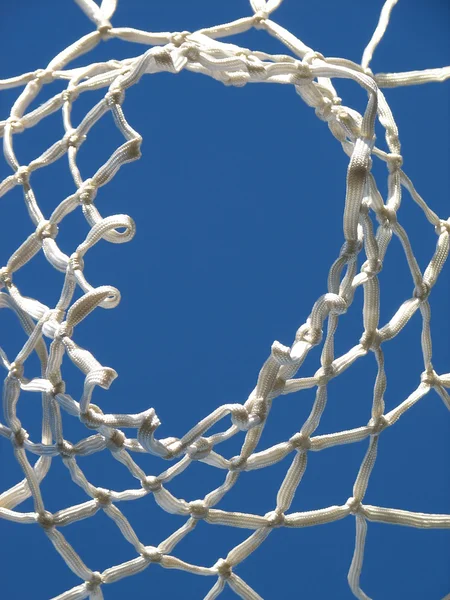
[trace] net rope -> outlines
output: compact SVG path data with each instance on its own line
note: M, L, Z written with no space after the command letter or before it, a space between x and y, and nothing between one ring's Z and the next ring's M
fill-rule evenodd
M252 15L224 24L195 31L155 33L110 25L117 1L75 0L97 28L58 54L45 68L0 81L0 88L25 87L12 106L9 117L0 123L4 155L13 172L0 183L0 196L21 185L28 214L36 230L19 246L0 271L0 307L15 312L28 338L12 361L0 347L0 359L7 372L3 387L3 419L0 434L9 439L25 479L0 495L0 517L21 524L39 524L69 568L80 578L81 584L56 596L58 600L101 599L105 585L135 574L154 564L211 577L212 583L205 600L216 599L227 586L245 600L262 598L234 571L277 527L300 528L323 524L353 516L356 524L355 550L348 574L349 587L359 600L369 599L360 586L367 524L371 521L421 528L450 528L450 515L421 513L366 504L364 498L376 457L380 436L428 393L434 390L450 410L450 373L439 374L433 369L429 295L449 255L450 222L432 211L403 170L398 128L381 88L445 81L450 75L450 67L400 73L372 74L370 60L386 29L395 0L387 0L360 65L344 58L325 58L271 19L281 0L250 0ZM119 305L120 293L114 286L88 283L83 271L87 252L101 240L120 244L133 239L135 222L125 213L103 217L94 203L97 194L125 163L140 158L141 135L126 120L123 109L126 91L145 75L161 72L178 73L184 69L211 77L227 85L242 86L248 83L274 83L292 85L299 96L325 122L349 158L343 216L343 247L329 271L327 291L314 303L310 315L297 331L291 348L275 341L260 371L253 391L245 403L223 404L178 438L157 439L156 432L160 422L154 407L137 414L107 414L91 401L97 385L107 390L118 374L76 343L76 326L97 308L111 309ZM366 440L369 445L349 498L339 505L303 512L288 512L307 465L308 453ZM324 435L314 435L326 406L328 383L370 352L378 363L369 422L357 428ZM423 368L416 390L386 414L383 397L386 387L383 344L398 335L417 310L421 312ZM64 526L93 516L102 509L136 551L136 558L99 572L91 570L61 533ZM263 515L223 511L215 507L245 472L270 466L290 455L292 460L269 513ZM198 521L251 530L246 539L208 567L189 563L175 557L177 543L194 530ZM276 396L317 387L312 410L301 428L286 441L261 450L257 448ZM411 272L413 292L386 324L380 324L379 277L386 252L393 235L400 240ZM151 494L162 510L187 517L184 525L154 547L140 540L119 507L120 503L134 501ZM77 166L77 154L94 124L110 111L125 141L91 177L83 179ZM50 266L64 274L64 283L57 306L50 307L20 291L14 281L14 274L42 250ZM31 185L32 173L66 156L76 191L57 205L47 219L41 211ZM404 187L437 234L436 250L422 274L406 232L397 218ZM14 151L13 137L61 109L66 135L26 166L20 163ZM76 459L103 451L109 452L138 480L136 487L119 491L100 488L86 478ZM75 484L87 493L87 502L48 512L40 487L55 457L60 457ZM170 482L197 460L224 471L224 483L201 499L185 500L170 493ZM342 356L334 357L334 339L340 316L349 310L358 287L364 293L362 338ZM71 69L68 64L112 37L150 47L135 58L95 63ZM57 246L58 227L68 214L81 209L91 230L69 257ZM16 414L21 390L42 395L42 440L32 440ZM219 40L255 28L263 30L287 47L286 55L270 55ZM365 90L368 100L364 114L343 105L332 84L332 79L350 78ZM108 91L74 129L70 111L79 94L104 88ZM78 402L67 391L61 368L64 354L85 376L83 393ZM148 475L133 459L134 453L149 453L174 463L157 475ZM64 438L62 413L79 420L87 427L87 437L73 443ZM56 80L67 80L67 88L34 110L26 111L44 86ZM313 376L295 377L309 351L321 344L321 366ZM386 163L388 190L385 202L371 171L373 157ZM240 454L229 459L217 452L218 445L234 436L243 436ZM25 377L26 361L33 352L40 358L41 377ZM375 121L384 128L387 152L375 146ZM35 510L23 513L16 508L31 496ZM221 421L224 430L214 434L207 433ZM77 286L83 291L80 298L73 300ZM33 467L28 457L39 457Z

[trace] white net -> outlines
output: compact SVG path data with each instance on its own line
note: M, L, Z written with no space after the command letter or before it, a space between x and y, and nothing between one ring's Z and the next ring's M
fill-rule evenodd
M0 423L0 434L10 440L25 480L0 494L0 517L21 524L39 524L69 568L82 580L79 585L57 596L59 600L103 599L104 586L144 570L151 564L212 577L208 600L216 599L228 585L242 599L262 598L234 570L278 527L300 528L329 523L353 515L356 523L356 543L348 575L349 586L357 599L369 598L359 586L368 520L420 528L450 528L450 515L420 513L366 504L364 498L377 453L380 434L433 389L450 409L450 373L439 374L433 369L429 295L449 255L450 221L433 213L403 170L398 129L381 88L442 81L450 77L450 67L403 73L373 75L369 67L374 50L384 34L395 0L386 1L377 27L359 65L343 58L327 58L310 48L271 18L282 0L251 0L253 15L225 24L193 32L153 33L110 25L116 1L104 0L100 7L91 0L76 0L98 29L69 46L52 60L46 68L1 81L0 89L24 86L7 119L0 123L5 159L14 172L0 183L0 196L21 185L28 214L36 229L15 251L0 271L0 306L16 313L29 339L14 359L0 348L0 358L7 371L3 389L4 423ZM155 435L160 422L154 407L137 414L108 414L91 401L97 385L107 390L118 374L111 368L102 366L90 352L76 343L76 326L96 308L115 308L121 299L118 289L108 285L95 286L88 282L83 271L87 252L101 240L120 244L132 240L136 228L131 218L123 214L102 217L95 204L96 196L124 164L139 158L142 138L126 119L122 108L127 90L145 75L161 72L178 73L184 69L209 76L225 84L236 86L260 82L292 85L301 98L325 121L349 158L343 220L344 245L329 271L327 292L316 301L306 322L298 330L291 348L275 341L260 371L255 388L244 404L227 404L217 408L179 438L160 439ZM290 512L292 501L306 468L308 453L368 439L368 449L349 497L340 504L305 512ZM373 386L371 421L357 428L325 435L314 435L326 405L328 383L372 351L379 369ZM417 310L422 316L423 373L416 389L393 409L386 413L383 398L386 387L383 344L398 335ZM98 572L89 568L60 531L62 527L93 516L102 509L136 551L136 558ZM265 468L290 456L292 460L269 513L264 515L225 511L215 507L247 471ZM199 521L252 530L246 540L206 567L177 559L175 546L196 528ZM257 448L265 426L270 426L270 406L277 396L316 387L316 398L308 419L289 440L261 450ZM393 235L400 240L413 280L413 296L401 304L389 322L380 324L379 278L386 252ZM139 538L119 508L121 502L134 501L151 494L164 511L186 517L186 522L157 546L148 546ZM65 275L59 302L53 308L23 294L14 282L14 274L42 250L50 266ZM109 111L125 141L89 179L83 179L77 164L77 151L88 139L91 128ZM397 218L404 187L437 233L436 250L422 274L406 232ZM45 217L30 184L33 172L65 157L77 189ZM66 135L28 165L21 164L14 153L14 137L61 109ZM86 478L76 459L102 451L111 453L138 482L135 488L120 491L100 488ZM74 481L88 496L87 502L48 512L40 487L55 457L60 457ZM197 460L224 471L224 483L201 499L187 501L170 493L170 482ZM335 358L334 342L340 316L348 311L359 286L363 293L363 327L360 340L343 355ZM113 38L149 46L149 50L134 58L99 62L71 69L69 64L105 40ZM218 41L254 28L262 29L286 46L287 54L273 55ZM42 440L32 440L16 415L21 391L42 395ZM68 257L57 244L58 228L67 215L81 209L91 231ZM368 100L364 115L342 104L332 84L332 79L351 79L366 91ZM108 91L75 129L72 125L71 108L80 94L104 88ZM69 394L61 367L65 354L84 375L84 391L78 402ZM133 460L134 453L149 453L174 463L159 474L149 474ZM89 435L75 442L64 438L62 413L82 421ZM311 349L321 344L321 367L313 376L294 377ZM26 112L44 86L57 80L67 81L67 88L34 110ZM372 172L372 156L386 163L388 194L384 202ZM235 436L242 436L241 453L229 459L218 452L218 445ZM25 377L26 361L34 352L41 362L41 377ZM388 153L375 145L376 120L384 129ZM30 496L34 504L33 512L21 512L16 508ZM29 456L40 457L32 467ZM83 292L75 301L77 288Z

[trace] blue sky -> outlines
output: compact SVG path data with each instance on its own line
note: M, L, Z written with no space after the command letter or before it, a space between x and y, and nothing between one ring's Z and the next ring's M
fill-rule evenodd
M135 413L154 406L161 421L158 437L180 436L220 404L245 401L275 338L288 346L317 298L326 291L327 274L343 243L342 224L347 158L327 128L288 86L252 85L234 89L194 73L148 75L127 92L124 110L132 126L143 136L142 159L123 167L95 201L103 215L127 213L136 221L137 233L131 244L117 245L100 242L87 256L85 274L94 286L110 284L121 290L122 301L114 311L97 311L76 328L75 341L120 374L108 392L96 388L94 401L106 412ZM436 393L430 393L380 437L379 453L366 496L366 503L421 512L449 513L449 413ZM354 547L354 518L312 528L274 531L264 544L235 571L265 598L352 599L346 578ZM450 590L448 531L412 529L369 522L362 587L373 599L441 600ZM449 178L449 81L440 84L385 90L400 131L405 171L432 209L443 218L448 218ZM43 67L62 49L94 27L72 0L22 1L0 8L1 79ZM340 56L359 62L378 19L382 3L347 0L304 3L285 0L273 18L325 56ZM47 600L80 583L37 526L0 521L1 590L6 600ZM390 26L371 63L374 73L423 69L450 64L448 33L450 8L440 1L402 0L394 10ZM112 24L156 31L193 30L251 14L247 1L120 0ZM294 513L346 502L367 447L367 441L310 454L307 470L291 508ZM375 361L368 355L330 384L328 404L317 433L329 433L366 424L370 417ZM99 571L134 557L135 552L104 513L61 530L89 567ZM213 580L153 566L140 574L103 588L107 600L130 597L204 598ZM390 411L417 387L421 374L420 317L418 313L396 339L385 345L387 379L386 406ZM263 514L274 508L276 493L290 463L290 457L269 468L244 474L218 508ZM179 558L208 567L246 537L249 532L201 523L173 552ZM313 389L276 399L260 448L286 440L301 427L312 405ZM386 322L414 288L399 242L392 240L381 276L381 324ZM144 543L155 546L183 523L183 517L164 514L150 496L120 506ZM0 200L0 267L33 229L18 187ZM449 268L447 264L431 296L435 371L450 372ZM52 270L40 253L14 279L22 292L53 307L59 296L63 275ZM93 129L78 156L83 178L90 177L122 141L108 114ZM45 215L74 190L65 158L33 175L33 189ZM424 269L433 253L437 235L406 192L398 218L408 232L420 266ZM57 457L41 488L48 510L54 511L87 499ZM99 486L118 490L137 485L125 468L104 452L78 461L89 480ZM221 484L224 473L196 461L168 487L174 495L193 501ZM63 135L60 112L17 138L17 155L25 165ZM342 321L336 339L336 357L358 342L362 329L362 289ZM0 310L0 345L13 357L25 341L13 313ZM22 393L17 411L32 439L38 440L41 412L38 394ZM80 212L68 216L58 238L64 251L70 255L89 230ZM0 493L23 478L7 439L0 437ZM132 56L143 51L141 46L113 40L76 63ZM279 54L283 48L263 31L252 31L230 40L242 46ZM366 98L353 82L339 81L336 85L344 104L363 111ZM102 97L99 91L81 96L72 110L75 124ZM84 380L67 360L68 393L79 400ZM154 456L138 456L137 461L147 473L157 474L169 465ZM19 89L0 93L0 119L6 118ZM64 422L66 436L75 441L86 434L81 424L68 417ZM299 376L312 375L319 366L320 349L306 359ZM220 448L227 458L239 452L242 434ZM385 169L374 165L382 193L386 193ZM63 88L52 83L33 107ZM27 376L37 375L38 362L31 357ZM0 180L11 173L4 160L0 163ZM16 509L33 510L30 499ZM235 598L229 589L220 598Z

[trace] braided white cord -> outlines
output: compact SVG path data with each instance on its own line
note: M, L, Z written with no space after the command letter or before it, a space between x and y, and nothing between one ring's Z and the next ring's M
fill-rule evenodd
M5 157L14 173L0 183L0 196L21 184L29 215L36 229L13 254L0 272L0 307L15 311L29 339L12 362L0 348L0 360L7 370L3 399L5 424L0 423L0 434L10 439L26 479L0 495L0 517L19 523L39 523L62 557L83 583L57 597L61 600L102 599L102 585L134 574L154 563L216 578L207 598L216 598L228 584L241 598L254 599L261 597L232 571L278 527L304 527L326 523L354 515L356 523L355 551L349 574L349 584L356 598L368 598L359 585L368 520L425 528L450 527L450 517L371 506L363 502L382 430L392 425L433 388L450 409L450 373L438 375L433 369L429 295L449 255L450 220L440 219L421 198L403 170L396 124L380 88L444 80L450 76L450 67L419 72L373 75L368 68L372 55L386 28L395 0L386 2L377 28L360 65L344 59L328 59L308 47L269 17L282 0L250 0L254 15L197 32L153 33L126 28L113 28L110 22L117 2L104 0L100 7L91 0L75 0L98 28L59 53L43 70L0 81L0 90L25 85L7 120L0 123ZM120 301L120 292L110 285L92 286L84 276L84 259L90 249L102 239L116 244L130 241L136 232L133 220L123 213L103 218L94 204L98 191L111 180L122 165L140 157L141 136L128 124L122 108L126 90L146 74L161 72L178 73L184 69L207 75L230 86L261 82L294 85L296 91L328 126L350 158L344 212L344 245L330 270L327 290L315 303L306 322L298 329L291 348L275 342L259 374L255 389L244 404L227 404L216 409L180 438L159 439L154 435L160 423L154 408L135 414L106 414L91 401L96 385L107 390L118 374L72 340L76 326L98 307L115 308ZM308 452L367 439L370 443L349 499L340 505L299 513L288 513L306 467ZM370 423L352 430L314 437L327 401L327 384L371 350L378 365ZM422 316L422 346L424 369L419 385L406 400L385 415L383 397L386 385L382 344L396 336L419 309ZM138 557L99 573L87 568L58 528L91 516L103 509L134 548ZM264 516L224 511L214 507L237 482L242 472L271 465L292 453L294 458L276 497L275 509ZM254 530L251 536L208 568L184 562L171 554L177 545L200 521ZM316 401L304 426L287 441L264 450L255 451L269 417L272 402L277 396L317 386ZM379 325L379 280L384 257L393 234L399 237L410 267L414 291L387 324ZM186 516L185 524L157 547L143 545L116 503L140 498L151 493L164 511ZM42 249L49 263L66 276L58 304L52 308L22 294L12 277ZM90 179L83 180L77 166L77 153L95 123L110 111L125 141ZM397 218L404 186L437 232L436 250L423 274L418 266L407 235ZM34 172L66 155L76 190L44 218L29 181ZM137 489L103 490L86 479L75 458L107 449L141 483ZM39 486L55 456L61 456L73 480L90 498L87 502L51 513L46 510ZM14 135L33 126L61 108L66 135L28 165L20 165L14 151ZM169 482L186 469L196 459L227 472L224 483L201 500L188 501L172 496ZM69 63L110 37L152 46L138 57L68 69ZM333 343L340 316L350 308L358 286L364 294L362 338L345 355L335 358ZM218 41L222 37L241 33L252 28L263 29L286 45L292 55L269 55ZM32 442L15 413L21 390L42 393L44 413L41 442ZM89 234L68 257L56 243L59 223L80 205L90 227ZM342 105L331 82L333 78L350 78L366 90L369 99L364 115ZM71 126L71 106L80 93L108 87L105 97L88 113L76 129ZM86 375L83 394L78 402L66 392L61 366L64 354ZM157 476L147 475L132 458L132 452L147 452L176 462ZM73 444L64 438L60 409L76 417L95 433ZM328 320L319 370L311 377L294 378L309 351L322 342L324 323ZM26 110L45 84L58 79L67 80L67 89L27 114ZM387 163L389 196L384 203L371 172L372 155ZM214 450L220 443L245 431L240 455L227 459ZM35 350L42 364L42 378L27 379L24 374L25 361ZM375 145L374 128L377 117L385 130L388 154ZM230 415L231 422L222 432L207 436L210 428ZM35 510L25 514L14 509L31 495ZM33 468L28 461L27 451L40 457ZM126 437L122 428L137 429L136 438ZM85 292L78 300L72 301L77 285ZM363 251L366 258L358 272L358 257ZM379 221L376 232L371 216Z

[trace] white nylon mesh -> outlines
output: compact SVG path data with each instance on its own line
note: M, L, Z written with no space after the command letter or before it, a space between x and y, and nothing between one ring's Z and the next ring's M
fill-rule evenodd
M429 295L449 255L450 220L441 219L427 206L403 170L397 127L381 88L440 81L450 78L450 67L405 73L373 75L369 67L371 57L386 29L395 0L386 1L376 30L364 53L361 66L345 59L326 58L310 48L270 18L282 0L250 0L254 15L197 32L153 33L110 25L116 5L115 0L104 0L99 8L92 0L75 0L98 28L61 52L44 69L0 81L0 89L24 86L6 121L0 122L5 158L14 172L0 184L0 196L17 186L22 186L27 210L36 229L11 256L0 272L0 307L15 311L29 339L12 361L0 347L0 358L7 371L3 389L4 423L0 423L0 434L9 439L26 479L0 494L0 517L21 524L38 523L71 570L81 579L80 585L57 596L59 600L103 599L103 586L141 571L152 563L212 577L212 585L206 600L217 598L227 585L242 599L262 598L233 571L278 527L304 527L323 524L354 515L356 524L355 551L348 575L349 586L357 598L368 599L359 585L368 520L424 528L450 528L450 515L420 513L369 505L363 502L381 434L433 389L450 409L450 373L438 375L433 369ZM222 405L190 429L181 439L155 437L159 421L154 407L138 414L107 414L91 401L96 385L108 390L117 374L76 343L76 326L96 308L116 308L121 293L111 285L92 286L82 273L87 253L99 240L120 244L132 240L136 228L131 218L122 214L102 217L95 205L95 197L124 163L139 159L141 138L124 117L125 90L145 75L164 71L176 74L183 69L207 75L229 86L260 82L293 85L299 95L327 125L349 158L343 225L344 245L329 272L327 293L319 297L305 323L298 330L291 348L275 342L246 403ZM309 451L316 451L368 439L368 449L349 498L340 505L304 512L288 512L305 470ZM314 437L327 401L327 383L372 350L378 366L370 422L355 429ZM387 414L384 410L385 373L382 344L397 336L417 310L421 313L424 372L415 391ZM136 559L94 573L65 539L60 527L92 516L103 509L136 551ZM289 456L294 456L269 514L263 515L229 512L214 507L248 470L264 468ZM188 564L174 556L178 542L195 529L198 520L252 530L251 535L211 566ZM271 403L277 396L309 388L317 388L313 409L300 431L281 444L262 450L256 450L265 425L269 424ZM392 235L397 236L406 255L414 287L412 297L403 303L388 323L379 325L379 275ZM185 524L156 547L144 545L118 507L119 502L137 500L151 493L162 510L187 517ZM110 111L125 141L90 179L83 180L77 167L77 153L94 124ZM49 265L66 275L58 304L53 308L22 294L14 282L14 274L42 249ZM47 219L40 210L30 182L33 172L65 156L77 190L58 205ZM397 219L403 188L407 190L437 234L436 250L423 274L419 268L406 232ZM62 110L65 136L28 165L21 165L14 152L13 137L58 110ZM77 463L77 457L108 450L139 481L136 488L119 491L102 489L87 480ZM60 456L75 483L89 496L85 503L48 513L39 488L55 457ZM187 501L170 494L170 481L197 459L226 472L223 484L200 500ZM362 286L364 298L362 337L345 355L334 357L334 337L340 316L350 308L356 289ZM97 63L71 70L68 64L110 37L147 45L151 48L135 58ZM253 28L263 29L285 45L289 54L276 56L217 41L222 37L241 33ZM43 416L41 441L32 441L15 413L22 390L42 394ZM69 257L57 245L58 226L72 211L81 209L91 229L88 234ZM363 115L341 104L332 84L332 78L351 78L367 92L369 102ZM75 130L71 123L71 107L81 93L107 87L105 97L87 114ZM65 354L85 376L84 393L78 402L69 395L60 367ZM131 458L135 452L148 452L175 463L157 475L149 475ZM79 420L88 428L87 437L72 444L64 438L61 410ZM27 114L27 109L45 85L57 79L67 80L67 89ZM313 376L294 378L309 351L323 341L320 368ZM388 195L384 203L371 170L373 156L387 164ZM238 434L243 437L240 454L228 460L215 450L220 443ZM26 359L35 351L43 368L41 378L25 378ZM388 154L375 145L374 126L377 118L384 128ZM15 509L31 495L35 511L21 512ZM209 430L223 420L223 432L209 435ZM40 457L32 468L28 452ZM84 294L73 302L77 285ZM321 332L326 322L325 340Z

